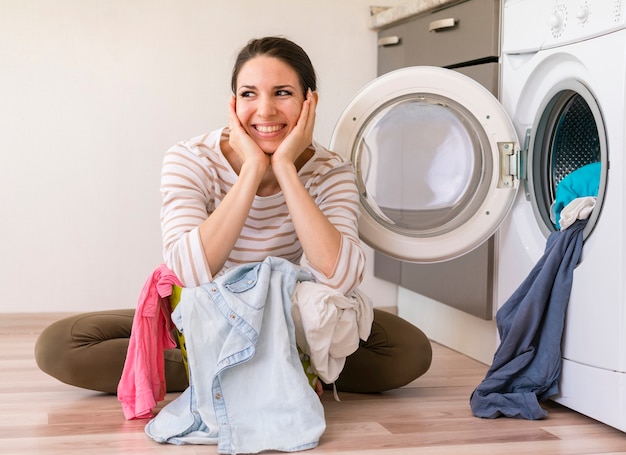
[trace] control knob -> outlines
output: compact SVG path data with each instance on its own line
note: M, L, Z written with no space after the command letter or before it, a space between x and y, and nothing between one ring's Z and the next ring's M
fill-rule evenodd
M556 11L552 13L551 12L549 19L549 24L553 32L559 32L563 27L564 23L564 19L562 14L560 11Z
M582 23L584 23L588 20L590 12L589 9L588 5L583 5L577 10L576 15L577 19Z

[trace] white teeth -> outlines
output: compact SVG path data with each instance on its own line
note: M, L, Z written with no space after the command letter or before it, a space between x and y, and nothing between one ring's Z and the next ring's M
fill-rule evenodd
M264 133L272 133L277 131L281 129L281 126L277 125L273 126L263 126L257 125L256 128L259 132Z

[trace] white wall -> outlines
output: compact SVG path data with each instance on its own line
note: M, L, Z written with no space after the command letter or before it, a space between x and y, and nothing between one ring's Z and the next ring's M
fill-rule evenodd
M249 38L276 33L294 39L308 51L320 76L320 95L316 139L328 145L335 122L353 94L376 75L376 33L368 29L370 0L229 0L0 0L0 286L3 291L0 312L79 311L134 307L143 282L156 265L162 262L159 221L159 175L163 153L176 142L225 125L231 66L236 52ZM375 1L376 5L394 5L399 1Z

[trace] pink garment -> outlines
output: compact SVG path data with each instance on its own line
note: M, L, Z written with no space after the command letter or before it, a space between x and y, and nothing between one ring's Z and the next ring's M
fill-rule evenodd
M171 311L168 297L172 294L172 285L183 286L175 275L164 263L156 268L145 284L140 295L133 323L127 355L122 375L118 386L117 395L127 420L138 418L151 418L153 414L152 410L158 402L164 399L166 391L163 350L177 347L171 335L172 325L170 315Z

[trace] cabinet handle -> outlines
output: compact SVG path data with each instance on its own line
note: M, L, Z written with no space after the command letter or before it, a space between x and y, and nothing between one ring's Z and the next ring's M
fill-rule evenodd
M456 19L452 18L447 18L445 19L437 20L430 23L429 26L429 32L435 31L436 32L445 29L454 27L458 21Z
M377 43L379 47L387 47L392 46L399 45L402 39L398 36L386 36L388 37L379 38Z

